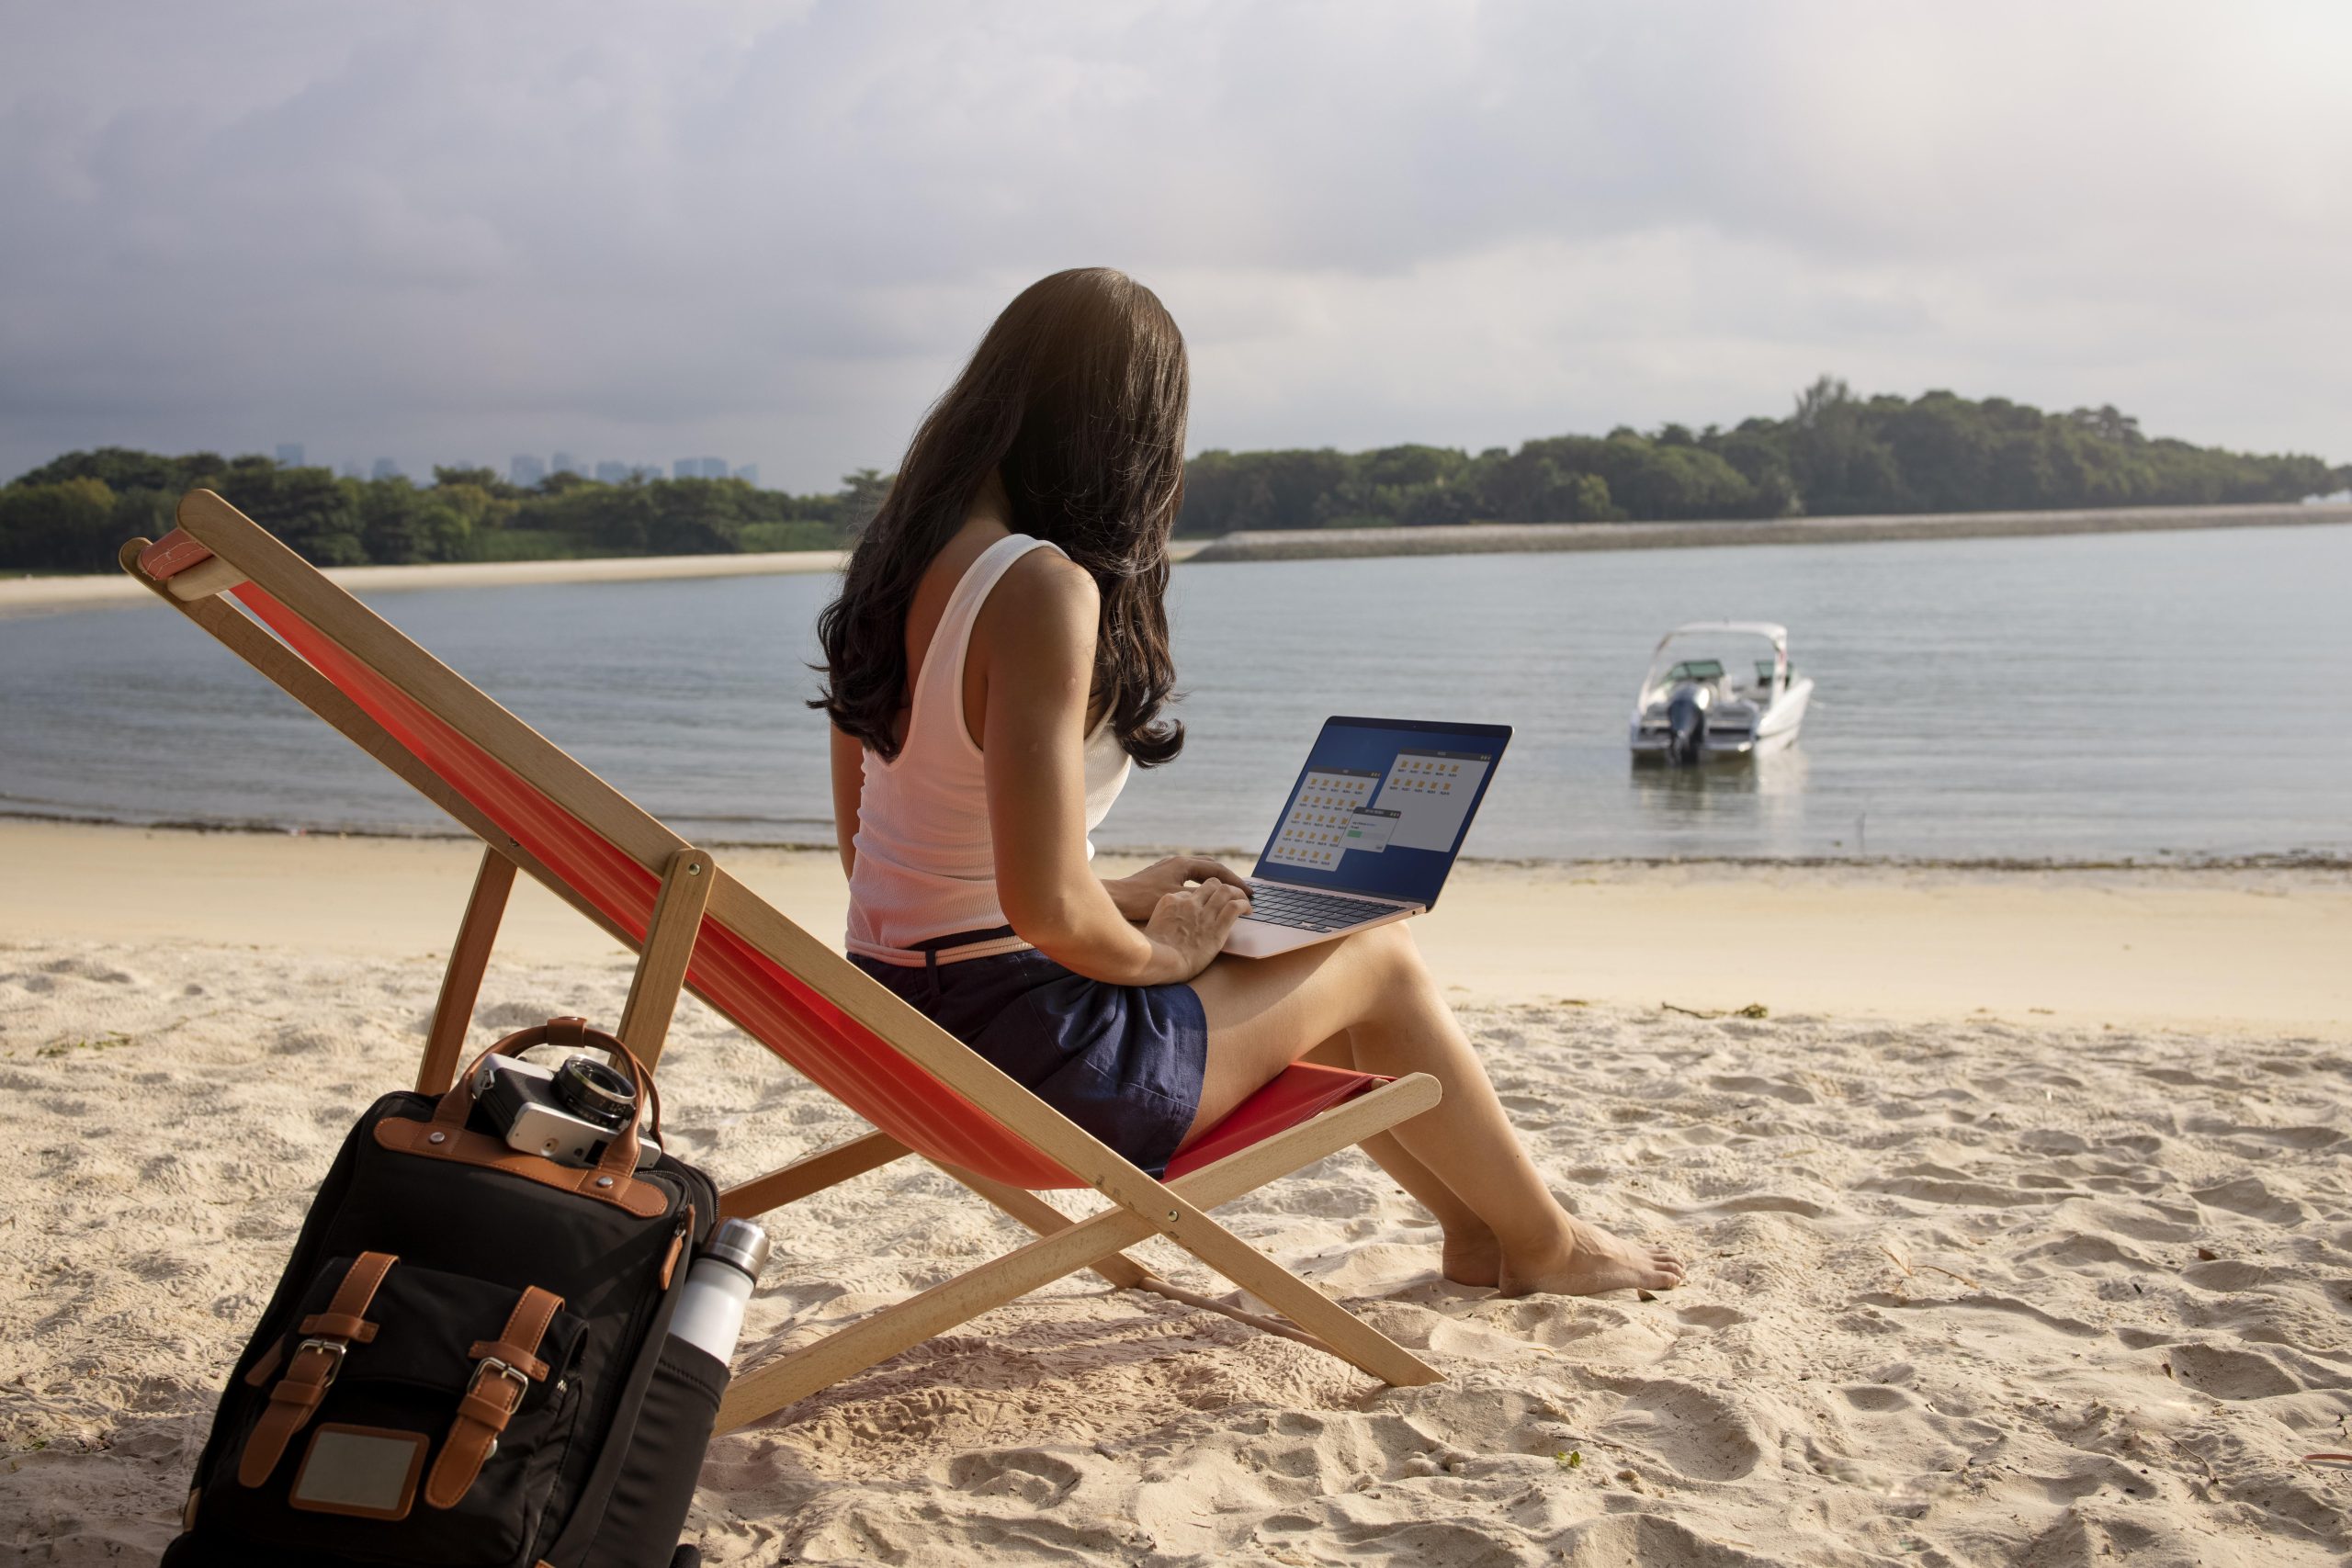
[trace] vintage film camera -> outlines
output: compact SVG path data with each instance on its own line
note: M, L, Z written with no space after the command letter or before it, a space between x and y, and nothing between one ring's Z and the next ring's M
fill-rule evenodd
M492 1055L480 1067L473 1084L476 1110L512 1149L583 1168L595 1164L613 1137L626 1126L633 1109L635 1087L626 1073L594 1055L577 1052L552 1067L517 1056ZM642 1170L657 1162L662 1152L649 1127L640 1127L636 1167Z

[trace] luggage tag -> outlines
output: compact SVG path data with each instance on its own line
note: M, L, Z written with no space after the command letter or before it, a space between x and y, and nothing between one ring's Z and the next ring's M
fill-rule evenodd
M319 1427L312 1436L288 1499L291 1506L304 1510L391 1521L405 1518L413 1502L429 1443L424 1434L334 1423Z

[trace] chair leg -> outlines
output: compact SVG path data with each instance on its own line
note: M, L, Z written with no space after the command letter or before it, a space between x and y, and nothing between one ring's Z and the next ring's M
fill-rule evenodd
M1441 1381L1441 1375L1306 1281L1211 1220L1205 1224L1169 1232L1170 1238L1226 1279L1260 1298L1341 1358L1393 1386L1410 1386ZM1442 1089L1430 1075L1416 1073L1392 1082L1170 1184L1171 1190L1204 1210L1419 1114L1439 1102Z
M1278 1337L1287 1337L1334 1356L1340 1354L1327 1344L1281 1320L1248 1312L1163 1280L1122 1252L1091 1264L1091 1271L1115 1287L1140 1290L1201 1310L1212 1312ZM948 1166L941 1168L1040 1235L1054 1235L1076 1223L1026 1190L990 1181Z
M1441 1381L1442 1375L1328 1296L1311 1283L1215 1224L1172 1238L1210 1268L1273 1307L1342 1359L1392 1386L1414 1386Z
M752 1219L911 1153L900 1142L878 1132L818 1152L720 1192L720 1217ZM1049 1235L1073 1223L1027 1190L996 1182L951 1166L940 1165L942 1170L1039 1235ZM1116 1288L1146 1287L1150 1278L1145 1269L1120 1255L1095 1266L1094 1271Z
M649 923L617 1034L650 1070L657 1065L685 976L707 899L716 879L710 857L690 846L674 853L667 868Z
M1151 1235L1150 1224L1125 1211L1114 1208L1031 1243L892 1306L867 1315L812 1344L734 1376L723 1396L716 1423L718 1431L729 1431L876 1365L976 1316L1083 1268Z
M1077 1223L1027 1190L986 1179L957 1168L942 1165L941 1169L1040 1236L1055 1235ZM1141 1266L1121 1253L1114 1253L1091 1266L1093 1272L1116 1288L1148 1288L1153 1277Z
M1122 1206L1070 1223L1026 1246L837 1331L821 1340L736 1375L721 1403L717 1429L732 1430L844 1380L980 1314L1080 1269L1094 1267L1160 1229L1149 1219ZM1436 1080L1418 1073L1367 1094L1171 1183L1170 1188L1200 1208L1215 1207L1355 1143L1436 1103ZM1274 1305L1312 1334L1320 1347L1394 1385L1439 1382L1441 1374L1211 1220L1206 1229L1266 1267L1256 1270L1212 1247L1217 1257L1204 1256L1206 1235L1197 1230L1184 1244L1212 1268ZM1334 1316L1349 1326L1331 1333L1320 1332Z
M878 1131L859 1138L819 1151L766 1174L720 1191L719 1213L722 1218L754 1218L910 1154L906 1145Z
M416 1081L417 1090L435 1096L444 1093L454 1080L462 1047L476 1005L484 972L515 877L516 866L495 849L486 845L445 974Z

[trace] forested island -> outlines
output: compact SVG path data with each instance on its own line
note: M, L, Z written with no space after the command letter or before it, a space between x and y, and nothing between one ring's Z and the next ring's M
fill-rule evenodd
M1332 449L1202 453L1190 460L1180 535L1206 538L1238 531L1387 526L1434 528L1476 522L1557 523L1707 520L2290 502L2352 487L2352 470L2307 456L2255 456L2150 436L2112 407L2054 413L1996 398L1854 396L1843 382L1826 377L1799 396L1790 415L1694 431L1681 425L1538 439L1476 453L1416 444L1348 455ZM637 479L613 485L560 471L525 490L484 468L435 468L433 483L340 478L323 467L282 467L266 457L170 456L111 447L63 456L0 487L0 570L73 572L109 570L121 539L166 531L176 497L192 487L214 489L321 566L824 550L844 546L874 513L890 480L875 469L858 470L830 494L796 495L732 479Z

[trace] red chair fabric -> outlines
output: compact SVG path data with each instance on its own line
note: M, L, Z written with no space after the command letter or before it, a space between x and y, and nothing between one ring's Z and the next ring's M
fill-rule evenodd
M746 1032L866 1120L922 1155L1001 1181L1032 1189L1091 1186L934 1078L718 919L706 918L687 972L688 984ZM259 621L358 705L413 755L636 942L647 934L660 878L251 581L230 591ZM1275 1078L1170 1165L1171 1178L1222 1158L1387 1079L1304 1064ZM141 568L160 580L196 566L212 552L176 528L141 554Z
M1213 1163L1357 1096L1389 1078L1313 1064L1295 1064L1265 1086L1171 1160L1166 1174L1170 1180Z

